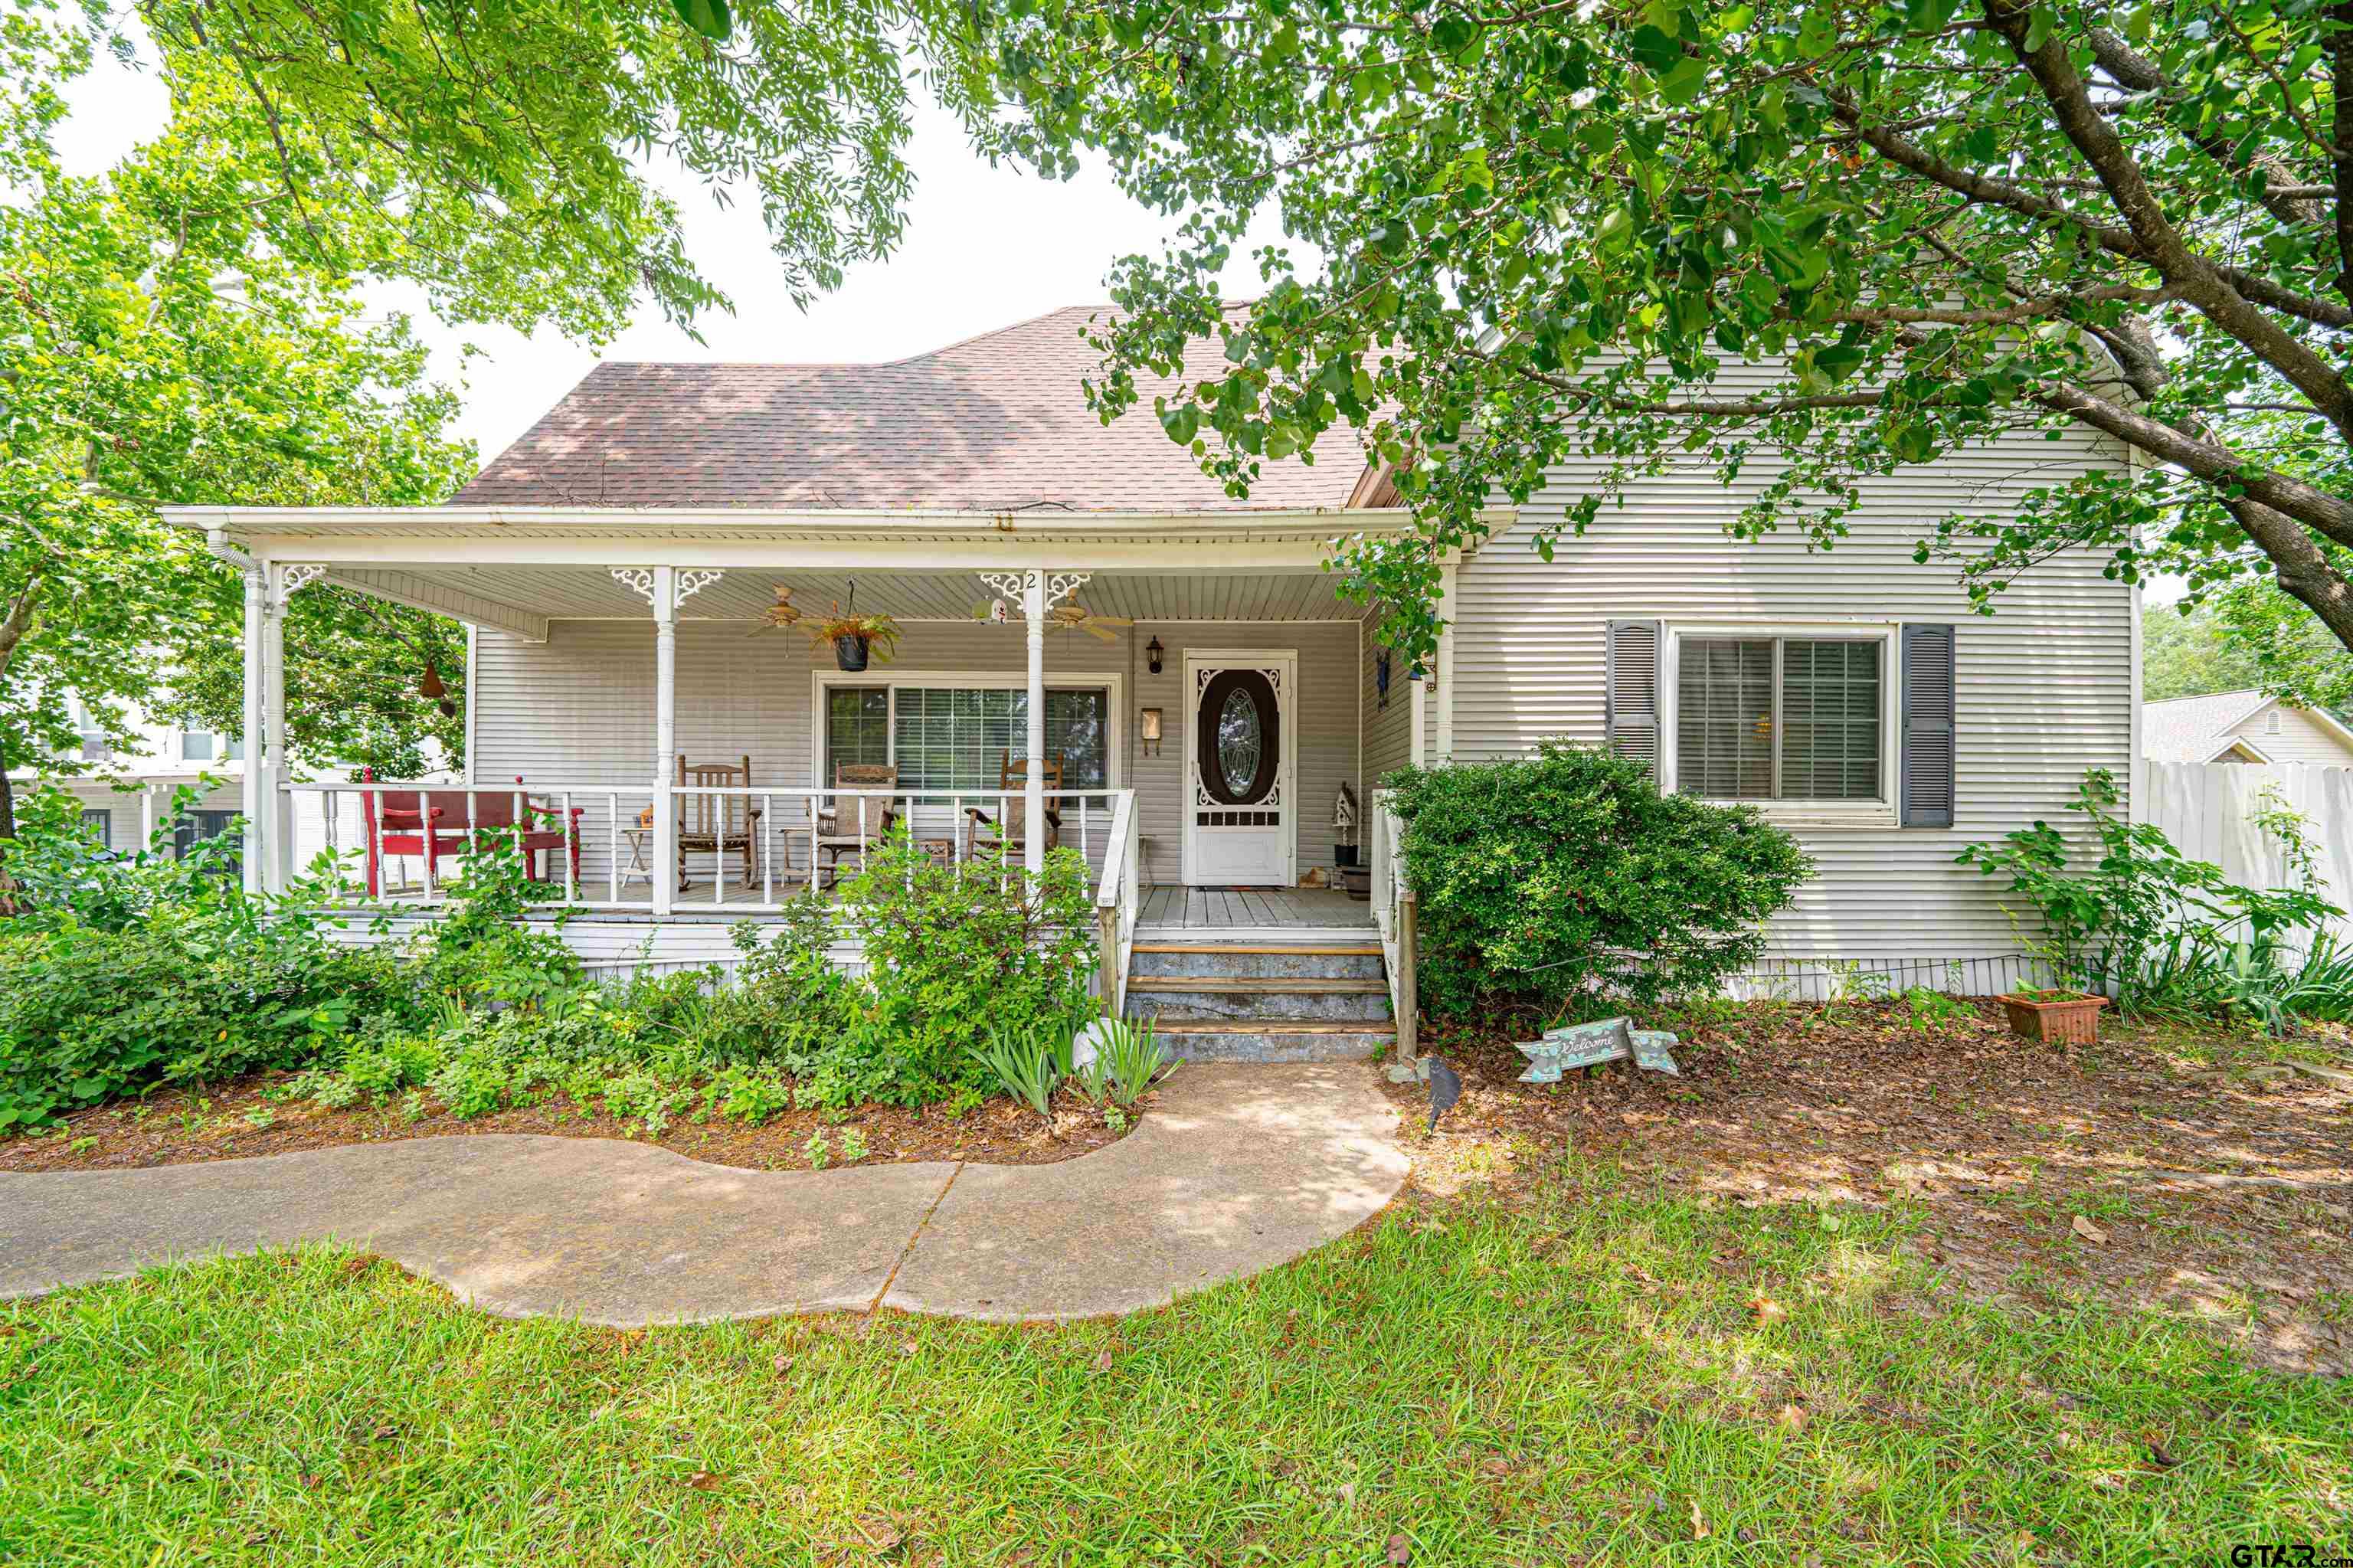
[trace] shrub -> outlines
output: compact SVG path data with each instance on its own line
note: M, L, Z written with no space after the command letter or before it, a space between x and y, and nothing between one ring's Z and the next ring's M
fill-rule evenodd
M1968 845L1957 858L1989 875L2001 875L2031 907L2040 925L2039 949L2066 983L2116 998L2119 1010L2237 1013L2275 1029L2286 1016L2326 1005L2325 987L2306 999L2300 972L2284 968L2297 945L2320 957L2306 970L2328 973L2331 948L2318 939L2327 921L2343 912L2313 894L2314 857L2294 813L2265 812L2259 824L2281 839L2295 887L2266 891L2234 885L2219 866L2185 857L2154 823L2128 821L2116 812L2122 798L2111 772L2097 768L2086 774L2069 810L2082 813L2098 847L2082 870L2073 869L2069 838L2044 821L2008 834L2000 842Z
M1405 829L1401 849L1418 906L1419 998L1434 1017L1459 1017L1498 1006L1555 1005L1588 988L1605 988L1641 1004L1675 994L1706 993L1755 959L1764 945L1762 921L1788 905L1812 867L1792 836L1750 810L1659 793L1643 766L1598 749L1552 741L1525 758L1403 770L1388 780Z
M970 1053L995 1025L1059 1031L1065 1057L1076 1021L1092 1009L1086 985L1096 954L1086 863L1069 848L1050 851L1034 889L1019 869L987 855L959 867L940 864L916 845L904 825L848 886L842 916L864 944L866 1029L855 1044L875 1065L873 1097L919 1104L974 1080L978 1068Z
M528 925L528 902L535 890L522 857L487 843L461 856L444 915L417 938L415 953L425 985L468 1006L486 1002L534 1005L583 986L579 959L561 940L559 915L554 930Z
M79 831L79 807L60 791L37 791L27 800L10 857L26 905L0 927L0 1129L50 1123L68 1111L162 1084L207 1082L264 1068L299 1066L318 1057L360 1018L374 1012L412 1018L419 1008L415 991L393 954L337 946L293 903L275 907L245 894L211 850L202 846L185 862L148 850L121 860L93 855Z

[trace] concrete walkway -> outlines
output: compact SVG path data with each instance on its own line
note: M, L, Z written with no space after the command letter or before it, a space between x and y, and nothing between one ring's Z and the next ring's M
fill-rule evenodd
M1172 1076L1142 1127L1113 1147L1060 1164L1029 1167L933 1162L771 1173L704 1164L652 1146L613 1140L501 1134L416 1139L135 1171L0 1175L0 1299L114 1277L175 1259L332 1239L375 1253L448 1286L461 1300L501 1316L557 1316L617 1327L876 1307L994 1320L1062 1319L1129 1312L1272 1266L1345 1233L1389 1202L1408 1171L1393 1112L1363 1064L1185 1066Z

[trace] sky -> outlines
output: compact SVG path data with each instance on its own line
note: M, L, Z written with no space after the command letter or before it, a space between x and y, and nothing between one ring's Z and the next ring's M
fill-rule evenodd
M886 260L852 269L841 289L799 312L783 293L753 194L723 210L697 181L664 169L656 177L683 211L688 253L737 307L735 316L709 315L700 324L705 344L666 323L651 305L600 357L627 360L885 361L920 353L1063 307L1105 300L1104 280L1116 258L1136 252L1157 254L1168 222L1120 193L1100 164L1062 184L990 165L973 153L951 115L924 104L908 153L918 179L901 249ZM369 296L385 310L406 309L434 352L436 373L465 391L459 433L473 440L485 463L524 430L596 364L601 355L549 330L534 337L477 323L453 329L433 319L415 289L385 286ZM100 66L78 86L59 150L78 171L97 172L161 128L165 104L156 79L122 69L101 55ZM1224 280L1228 294L1245 298L1260 291L1250 249L1282 237L1271 220L1252 237Z

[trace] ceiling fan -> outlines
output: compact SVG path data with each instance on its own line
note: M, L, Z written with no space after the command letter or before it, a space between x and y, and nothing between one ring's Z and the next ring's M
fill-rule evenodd
M790 603L794 589L786 584L772 584L776 602L760 613L760 623L748 635L755 636L765 630L788 629L803 618L804 612Z
M1080 630L1106 642L1116 642L1116 634L1105 628L1134 626L1133 619L1092 612L1074 600L1050 608L1046 617L1048 630ZM975 620L1002 623L1009 621L1012 618L1004 599L989 599L975 604L971 612Z

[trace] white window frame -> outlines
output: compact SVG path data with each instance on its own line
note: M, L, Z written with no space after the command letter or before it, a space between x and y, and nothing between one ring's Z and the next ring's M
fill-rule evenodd
M1901 758L1902 621L1872 620L1811 621L1757 619L1697 621L1665 621L1662 626L1659 705L1659 773L1663 791L1679 789L1678 747L1681 646L1685 639L1760 638L1875 641L1881 645L1881 796L1871 800L1730 800L1716 803L1751 805L1770 820L1790 825L1868 829L1894 828L1899 824L1896 802Z
M1028 692L1027 673L877 670L851 673L821 669L812 671L809 779L819 789L832 789L831 781L824 777L826 728L825 693L828 687L920 687ZM1106 778L1103 791L1124 789L1125 735L1124 675L1118 672L1047 671L1041 683L1046 689L1103 689L1107 691ZM896 709L893 702L887 724L889 756L895 766L896 746ZM996 793L993 785L984 792Z

